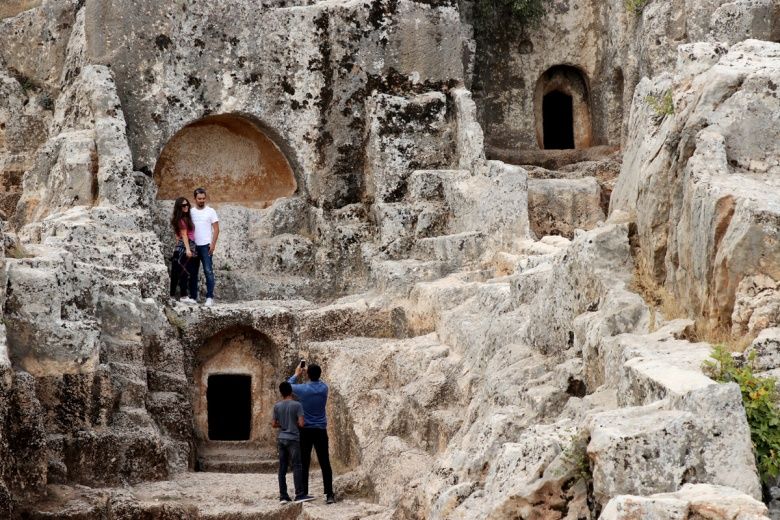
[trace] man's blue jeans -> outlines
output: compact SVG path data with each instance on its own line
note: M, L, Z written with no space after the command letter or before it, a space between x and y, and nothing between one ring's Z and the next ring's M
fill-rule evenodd
M207 293L206 298L214 298L215 279L213 269L212 257L209 253L209 245L197 245L196 248L198 257L196 261L194 272L194 276L191 276L189 281L190 287L190 293L194 300L198 298L199 267L202 263L205 277L206 277Z
M286 475L289 464L293 470L293 480L295 488L295 498L303 497L303 470L301 460L300 442L296 440L281 439L277 439L277 444L279 459L279 469L278 476L280 495L280 499L285 499L289 498L286 480Z

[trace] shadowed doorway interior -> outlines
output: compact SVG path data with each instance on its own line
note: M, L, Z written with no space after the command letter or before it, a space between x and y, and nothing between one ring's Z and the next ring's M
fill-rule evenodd
M222 374L208 376L207 400L208 420L208 435L211 440L239 441L248 440L250 435L252 409L251 404L251 376L247 375Z
M573 114L573 108L572 97L560 91L555 90L545 95L543 101L543 123L544 149L570 149L574 148Z
M578 68L566 65L557 65L550 68L539 77L534 93L534 117L537 142L540 149L550 150L581 149L590 147L592 143L592 131L590 117L590 96L587 78Z

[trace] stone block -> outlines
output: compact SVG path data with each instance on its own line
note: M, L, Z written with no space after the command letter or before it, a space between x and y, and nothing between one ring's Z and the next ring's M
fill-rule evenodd
M595 178L589 177L581 179L529 179L528 184L528 190L529 218L531 230L539 237L547 235L560 235L572 239L576 229L588 230L593 228L600 222L605 220L605 216L601 208L601 189Z

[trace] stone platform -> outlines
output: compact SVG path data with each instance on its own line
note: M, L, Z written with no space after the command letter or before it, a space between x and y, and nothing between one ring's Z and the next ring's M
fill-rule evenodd
M386 507L374 503L346 498L332 505L326 505L320 475L312 472L310 478L311 491L316 500L305 503L279 504L277 478L274 474L182 473L170 480L144 483L128 488L91 488L84 486L49 485L45 499L26 508L25 519L78 519L82 518L149 519L270 520L348 520L367 519L378 520L390 518ZM292 476L288 474L288 486L292 486Z

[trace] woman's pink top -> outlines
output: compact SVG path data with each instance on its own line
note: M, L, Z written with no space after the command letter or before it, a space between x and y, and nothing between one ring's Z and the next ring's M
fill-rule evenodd
M190 240L194 240L194 228L192 229L188 229L187 232L188 237ZM187 228L186 224L183 218L180 221L180 230L185 229ZM179 232L179 236L180 238L180 234Z

